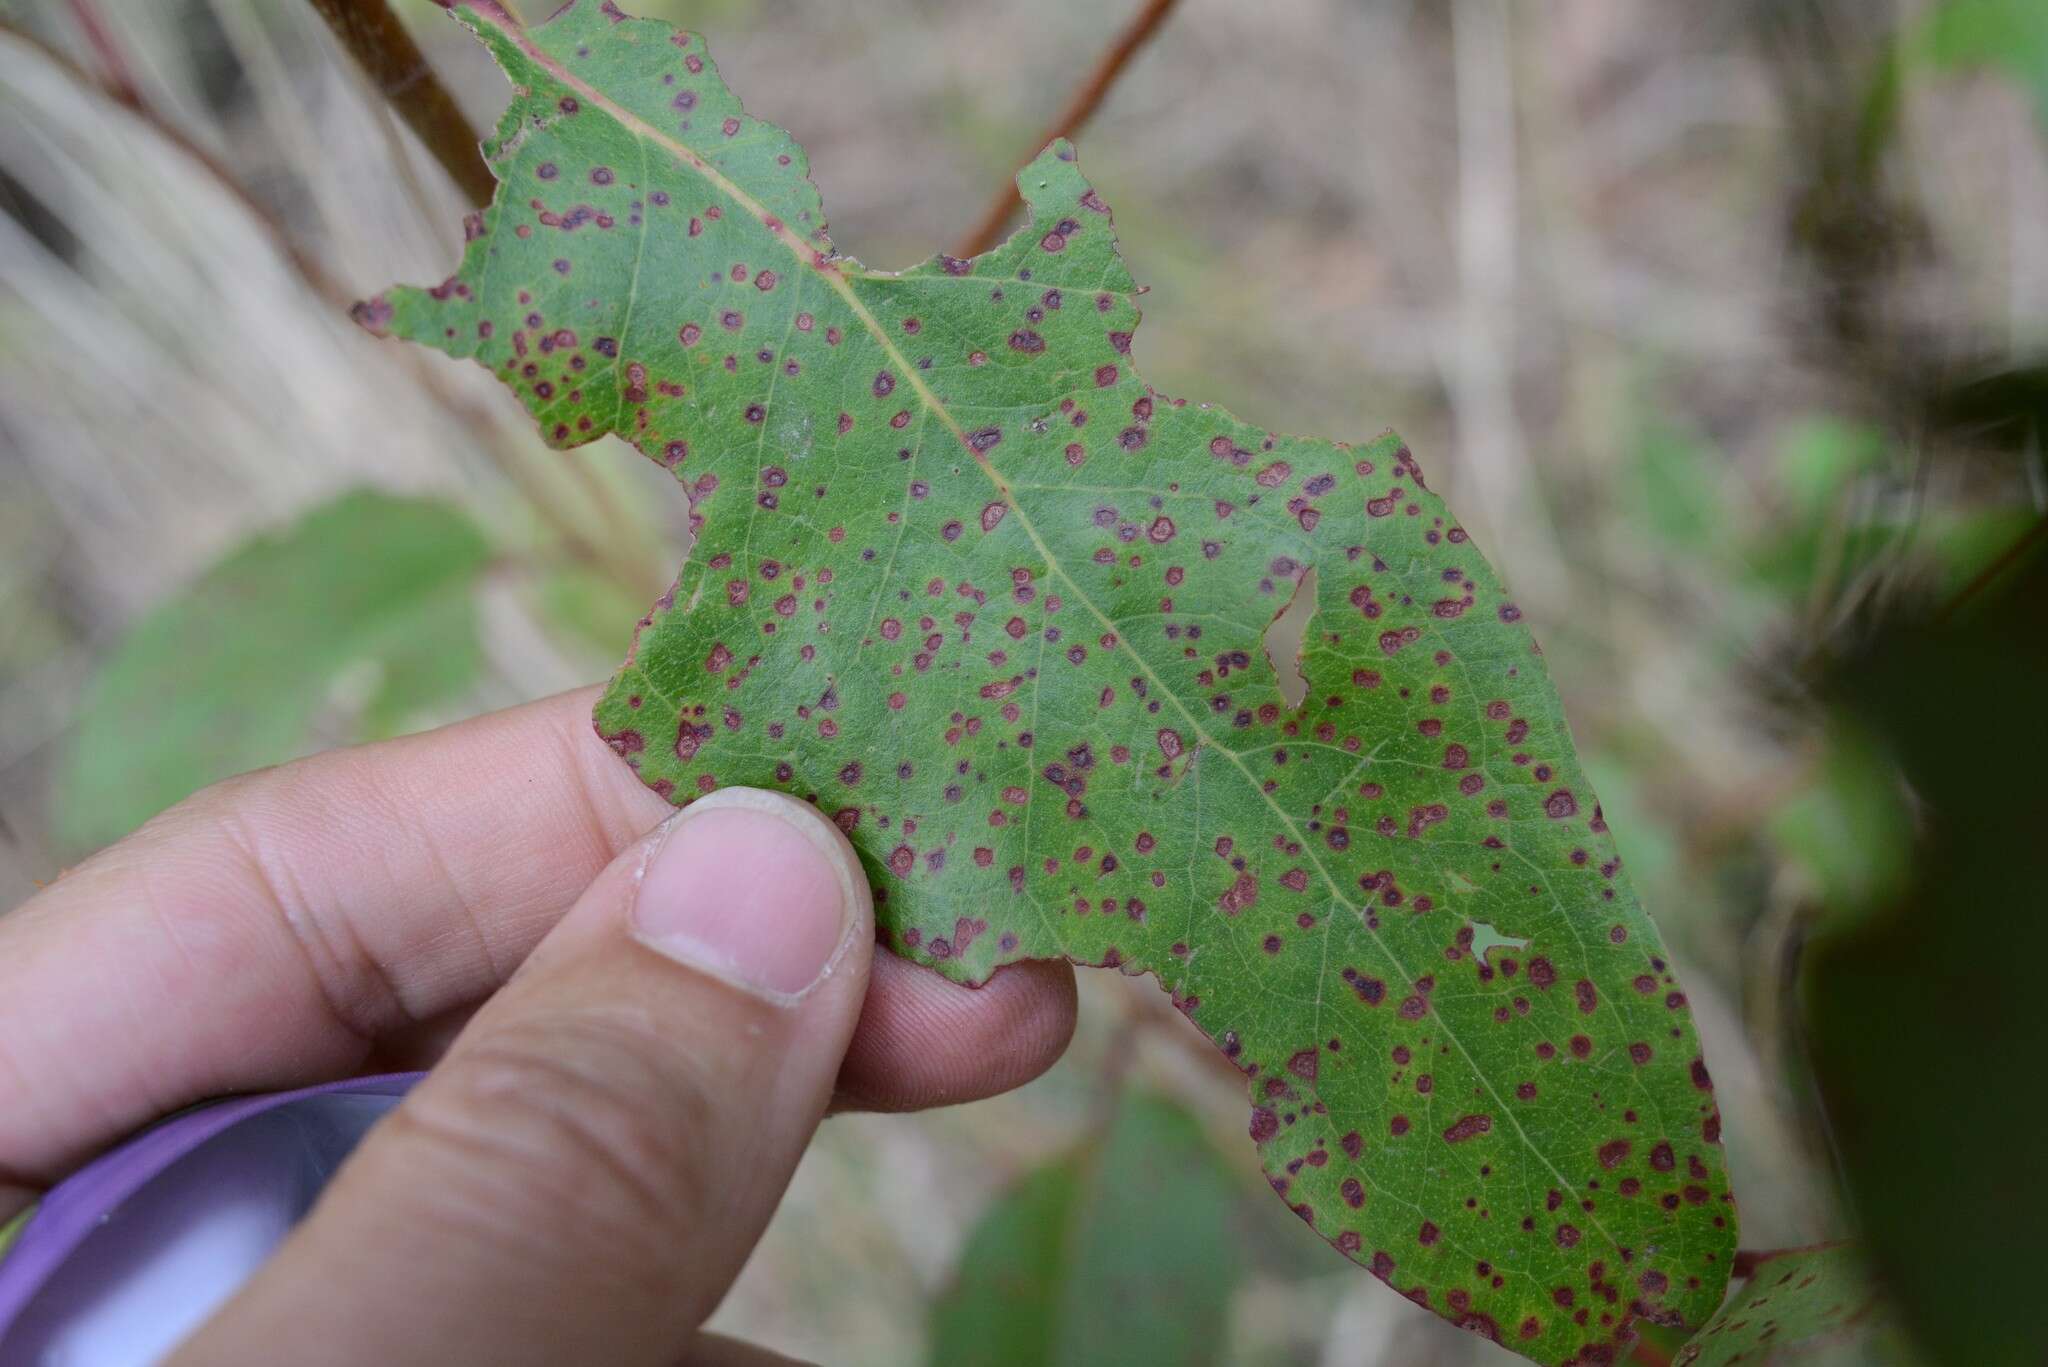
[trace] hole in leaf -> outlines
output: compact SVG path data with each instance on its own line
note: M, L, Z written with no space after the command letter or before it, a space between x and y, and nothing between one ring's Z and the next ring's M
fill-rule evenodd
M1301 653L1309 624L1315 613L1317 598L1317 570L1311 565L1297 579L1292 597L1263 633L1262 642L1267 660L1276 674L1285 704L1290 709L1298 708L1307 696L1308 683L1301 667Z
M1483 922L1471 921L1473 937L1470 949L1476 959L1483 963L1491 951L1497 949L1525 949L1530 943L1530 939L1511 937L1501 933L1495 927Z

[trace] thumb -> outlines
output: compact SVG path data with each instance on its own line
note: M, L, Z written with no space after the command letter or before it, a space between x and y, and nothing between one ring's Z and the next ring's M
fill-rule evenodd
M844 836L809 805L779 794L735 787L698 800L608 867L514 977L476 1016L437 1069L364 1141L276 1257L178 1355L177 1362L524 1363L673 1363L727 1289L762 1231L826 1108L865 993L874 936L868 885Z

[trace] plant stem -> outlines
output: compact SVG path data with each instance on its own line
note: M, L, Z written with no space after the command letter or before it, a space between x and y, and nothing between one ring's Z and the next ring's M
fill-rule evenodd
M478 152L483 138L463 113L386 0L311 0L311 6L447 173L472 205L488 204L495 190L495 181Z
M2010 546L1962 587L1936 614L1936 622L1944 623L1952 619L1960 609L2024 559L2048 534L2048 517L2035 523Z
M131 108L140 108L142 101L138 87L126 62L113 40L112 35L93 0L70 0L70 7L74 21L102 69L105 85L114 98Z
M237 203L267 235L276 251L311 290L338 313L346 313L355 299L318 261L294 241L282 221L218 158L152 109L132 84L94 74L33 35L0 20L0 41L11 41L36 54L82 88L93 91L127 111L155 135L205 172L221 191ZM561 511L559 498L526 463L493 436L505 428L500 418L458 393L428 369L407 361L407 369L429 395L477 437L476 445L495 468L520 492L573 558L637 594L649 588L638 566L622 561ZM114 69L125 69L106 29L92 42L99 59ZM90 10L89 0L73 0L78 9Z
M496 181L480 152L482 137L468 121L386 0L309 0L390 107L432 153L472 203L487 204L495 193ZM531 483L520 481L522 490L570 545L577 558L606 571L626 586L645 589L659 579L659 567L644 551L637 533L629 537L631 547L618 547L589 538L551 507ZM602 480L584 462L565 452L561 463L602 526L616 535L634 526Z
M1092 116L1134 55L1151 38L1178 0L1146 0L1141 9L1115 39L1060 112L1017 163L1020 170L1057 138L1073 136ZM955 255L971 258L996 244L1020 201L1013 178L1002 185L988 203L978 224L962 239Z

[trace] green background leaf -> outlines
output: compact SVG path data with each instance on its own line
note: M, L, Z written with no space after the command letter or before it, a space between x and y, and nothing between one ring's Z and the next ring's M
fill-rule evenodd
M467 516L447 503L359 490L325 504L273 536L256 539L233 552L189 587L158 605L129 631L89 687L60 775L57 817L63 840L81 850L108 843L209 782L297 755L323 726L341 739L392 734L423 709L465 687L480 660L471 590L491 551Z
M613 577L576 564L553 567L531 585L532 600L541 618L579 658L610 663L630 641L633 621L645 610L645 602L632 597Z
M1140 1092L1125 1095L1106 1134L1024 1177L982 1217L961 1254L956 1283L935 1301L929 1362L977 1367L1092 1367L1154 1360L1194 1366L1226 1360L1229 1303L1238 1275L1235 1186L1188 1111L1163 1098Z
M599 730L653 787L677 802L733 782L784 787L832 812L868 863L889 945L967 982L1018 959L1058 957L1152 974L1251 1081L1251 1132L1276 1191L1324 1238L1439 1315L1549 1362L1615 1342L1634 1313L1699 1324L1718 1303L1736 1233L1711 1085L1680 985L1628 883L1522 614L1393 434L1358 447L1275 434L1150 390L1129 360L1137 292L1118 255L1106 205L1058 143L1019 177L1031 224L990 254L882 274L832 252L800 147L742 112L693 36L583 3L529 33L492 3L460 8L519 91L488 150L501 191L469 228L458 275L360 305L360 321L478 361L506 381L558 446L616 433L674 471L691 495L696 544L598 709ZM1306 700L1289 703L1265 633L1298 593L1315 606L1298 662Z
M1766 1364L1795 1362L1814 1367L1905 1367L1914 1360L1886 1314L1884 1293L1870 1281L1857 1250L1846 1245L1819 1249L1791 1251L1765 1259L1700 1334L1672 1358L1675 1367L1762 1367Z
M2039 126L2048 133L2048 9L2036 0L1941 0L1902 28L1894 52L1887 53L1865 92L1859 136L1860 155L1872 161L1897 134L1905 76L1916 70L1948 74L1989 69L2015 82L2031 101Z
M37 1210L32 1206L14 1217L4 1225L0 1225L0 1260L4 1258L18 1240Z
M1923 19L1907 44L1906 55L1938 69L1992 68L2017 81L2032 99L2043 129L2048 131L2048 8L2034 0L1945 0Z
M2038 1006L2040 967L2048 958L2048 874L2036 852L2048 820L2048 736L2039 719L2048 664L2048 555L2036 552L1949 621L1890 626L1838 669L1831 691L1864 742L1893 758L1918 814L1905 879L1829 888L1831 915L1806 950L1802 991L1807 1047L1866 1246L1908 1328L1936 1361L1991 1367L2037 1363L2042 1354L2040 1329L2025 1312L2040 1263L2040 1231L2048 1222L2048 1187L2038 1177L2048 1114L2033 1069L2048 1050L2048 1019Z

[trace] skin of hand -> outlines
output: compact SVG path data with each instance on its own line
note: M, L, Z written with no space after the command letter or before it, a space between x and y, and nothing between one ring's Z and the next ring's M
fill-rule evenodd
M434 1071L366 1138L276 1255L172 1360L182 1364L415 1362L443 1364L769 1362L776 1357L699 1332L761 1235L819 1121L833 1108L905 1110L989 1096L1033 1078L1061 1054L1074 1028L1074 982L1066 964L1018 964L971 991L875 949L870 890L844 835L807 803L754 789L723 789L678 812L643 787L592 732L586 690L395 741L321 755L208 788L81 865L0 921L0 1222L92 1154L159 1116L210 1096L299 1086L360 1072L429 1067Z

